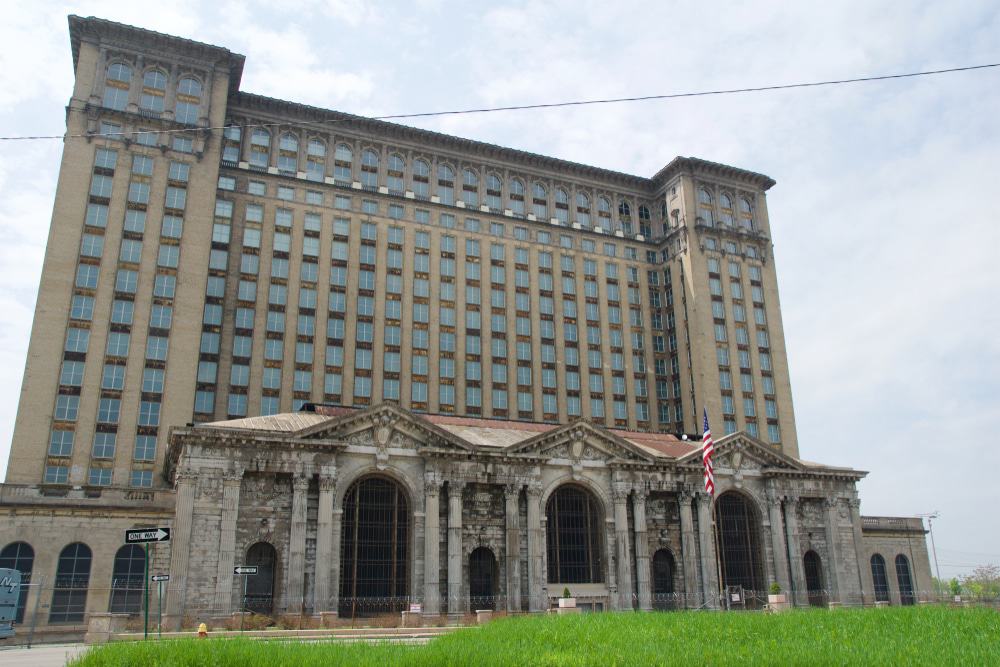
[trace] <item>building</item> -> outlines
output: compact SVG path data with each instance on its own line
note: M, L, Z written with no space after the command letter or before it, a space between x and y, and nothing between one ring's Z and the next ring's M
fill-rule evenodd
M144 560L121 542L125 527L167 524L175 528L171 546L158 548L154 568L171 569L169 613L227 613L243 603L229 566L248 557L272 574L247 583L253 603L265 611L362 613L374 598L421 603L426 611L462 611L481 597L514 609L541 610L568 585L588 604L602 608L717 605L720 590L764 591L773 580L798 598L857 604L890 597L909 602L930 583L920 520L861 518L855 484L865 473L800 460L765 196L775 181L760 174L695 158L676 158L652 177L640 177L239 91L244 57L222 48L97 19L69 17L76 80L67 111L67 135L2 504L1 558L24 563L54 579L48 622L79 624L86 614L130 608L135 596L120 590ZM700 432L703 407L720 436L716 503L702 493L698 452L680 434ZM103 582L103 593L88 595L85 581ZM75 574L72 591L57 584L66 573Z

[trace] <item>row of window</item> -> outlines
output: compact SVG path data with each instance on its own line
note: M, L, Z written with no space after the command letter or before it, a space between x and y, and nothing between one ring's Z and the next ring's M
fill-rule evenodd
M106 67L103 100L103 107L121 111L126 109L133 99L142 113L157 116L167 110L166 105L169 76L167 72L156 67L150 68L141 73L141 87L135 89L133 80L135 76L131 65L121 62L112 62ZM184 75L179 78L171 89L173 96L173 111L175 120L182 123L196 124L199 118L203 89L200 79L190 75Z

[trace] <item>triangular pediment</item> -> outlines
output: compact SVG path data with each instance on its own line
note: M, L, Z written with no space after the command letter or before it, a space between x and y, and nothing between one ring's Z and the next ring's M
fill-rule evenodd
M605 429L583 420L578 420L571 423L548 431L508 447L506 451L511 454L521 454L538 456L550 459L567 459L575 462L590 461L619 462L653 462L654 458L651 454Z
M369 445L381 448L408 448L417 449L425 447L463 451L472 451L472 447L461 439L429 422L418 415L391 403L385 403L335 417L297 433L297 437L308 439L340 440L348 444Z
M765 470L763 469L799 471L804 468L801 463L757 439L743 432L738 432L725 436L714 443L713 465L716 471L729 470L734 471ZM701 450L699 449L680 459L682 463L700 462Z

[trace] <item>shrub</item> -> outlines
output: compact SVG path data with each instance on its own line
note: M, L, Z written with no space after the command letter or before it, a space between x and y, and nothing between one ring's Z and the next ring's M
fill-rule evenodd
M568 587L564 587L562 598L568 598L572 597L571 594L570 590Z
M770 586L769 592L773 595L777 595L781 593L782 589L778 582L773 582Z

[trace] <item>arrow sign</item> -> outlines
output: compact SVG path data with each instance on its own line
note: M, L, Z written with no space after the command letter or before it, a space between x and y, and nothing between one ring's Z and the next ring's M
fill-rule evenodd
M169 581L169 574L160 574L158 575L152 575L150 579L154 582L160 582Z
M256 575L258 572L258 566L245 566L238 566L234 567L234 575Z
M126 544L158 542L165 542L170 540L170 528L161 528L149 529L126 530L125 535L125 540Z

